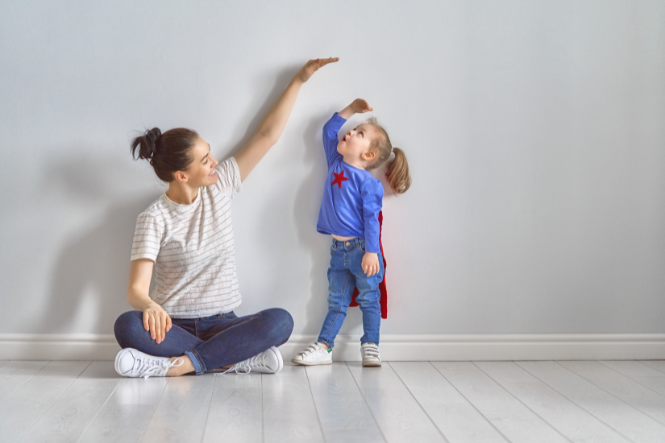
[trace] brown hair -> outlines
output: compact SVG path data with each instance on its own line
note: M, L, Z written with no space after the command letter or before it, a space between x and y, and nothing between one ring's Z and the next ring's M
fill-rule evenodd
M174 173L178 171L184 171L188 170L193 160L190 151L199 136L196 132L190 129L182 128L174 128L162 134L158 127L146 130L144 134L135 138L131 144L131 151L134 158L145 159L149 161L158 177L163 181L170 182L175 179Z
M390 187L395 194L403 194L410 188L411 181L407 159L403 151L399 148L392 146L390 139L386 131L377 121L373 116L365 122L373 126L381 135L373 140L369 148L377 153L377 158L374 163L368 166L366 170L371 170L379 167L387 161L391 153L395 154L394 159L387 164L386 176L388 180Z

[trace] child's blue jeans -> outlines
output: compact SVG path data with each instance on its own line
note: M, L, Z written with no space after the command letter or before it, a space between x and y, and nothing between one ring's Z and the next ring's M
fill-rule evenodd
M331 250L331 260L328 275L329 284L328 311L317 341L332 346L346 316L346 311L351 302L351 298L354 288L358 287L359 293L356 299L362 312L364 334L361 338L361 343L371 342L379 344L381 315L379 283L383 280L384 272L383 259L381 253L377 253L380 266L379 272L368 278L362 269L362 262L365 252L365 243L364 239L355 238L347 241L340 241L333 239Z

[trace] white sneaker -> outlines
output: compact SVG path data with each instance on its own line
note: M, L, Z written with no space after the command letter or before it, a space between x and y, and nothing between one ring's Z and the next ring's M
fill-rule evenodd
M381 366L381 362L380 358L378 345L374 343L370 342L366 342L361 345L362 366L367 367L377 367Z
M283 360L280 351L275 346L244 361L237 363L223 373L234 371L237 373L249 373L253 371L259 373L275 373L280 371L283 367Z
M165 376L169 368L181 366L184 362L183 358L179 358L171 362L169 358L152 356L132 348L125 348L118 353L115 360L115 369L118 374L125 377L143 377L146 379L151 376Z
M291 362L298 365L317 365L332 364L332 348L326 350L324 346L317 342L309 346L294 357Z

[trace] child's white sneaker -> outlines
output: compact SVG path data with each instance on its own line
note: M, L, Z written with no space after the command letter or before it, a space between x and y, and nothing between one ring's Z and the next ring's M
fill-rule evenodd
M291 362L298 365L317 365L332 364L332 348L325 349L324 346L317 342L309 346L294 357Z
M125 377L143 377L146 379L151 376L166 376L167 371L172 367L180 366L185 362L181 357L171 362L169 358L152 356L132 348L125 348L118 353L115 360L115 369L118 374Z
M381 362L378 345L374 343L370 342L366 342L361 345L362 367L377 367L381 366Z
M263 373L275 373L280 371L283 367L283 361L282 356L279 350L274 346L244 361L237 363L223 373L234 371L237 373L248 373L252 372Z

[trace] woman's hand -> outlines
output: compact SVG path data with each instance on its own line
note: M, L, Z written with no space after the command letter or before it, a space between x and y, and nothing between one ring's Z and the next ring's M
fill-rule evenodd
M164 340L166 332L170 330L172 326L172 322L170 317L162 307L156 303L152 302L143 312L143 324L146 331L150 331L151 335L151 338L155 340L157 344L161 343Z
M308 81L311 76L320 68L330 63L338 62L339 58L337 57L332 58L310 60L304 65L294 78L298 79L304 83Z
M373 108L369 106L366 100L358 98L345 108L342 111L338 112L338 115L347 120L356 113L363 113L373 111Z
M378 258L378 253L365 252L362 262L361 266L363 270L367 277L370 277L378 273L380 269Z

